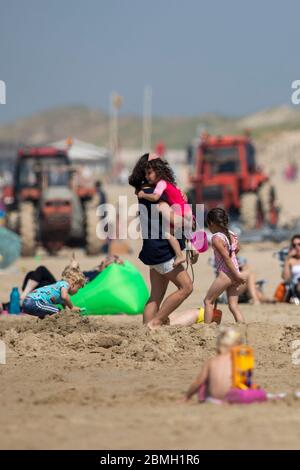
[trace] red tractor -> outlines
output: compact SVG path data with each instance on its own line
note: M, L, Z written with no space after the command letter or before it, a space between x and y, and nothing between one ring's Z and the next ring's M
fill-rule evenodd
M33 256L36 251L38 244L42 244L50 253L56 253L63 245L71 243L85 244L87 254L97 254L101 249L101 242L96 235L96 227L97 223L95 197L96 189L93 193L89 187L85 193L84 188L74 188L73 181L73 170L66 152L52 147L30 147L19 150L16 162L13 195L13 201L9 211L8 226L19 233L21 238L23 256Z
M190 183L192 187L188 193L189 201L192 205L197 204L205 204L205 211L215 207L222 207L227 210L232 219L241 219L245 227L250 229L260 227L265 224L276 226L278 221L278 209L276 205L276 197L274 188L270 185L268 176L258 169L256 165L255 149L249 138L238 136L205 136L196 149L195 156L195 173L190 175Z

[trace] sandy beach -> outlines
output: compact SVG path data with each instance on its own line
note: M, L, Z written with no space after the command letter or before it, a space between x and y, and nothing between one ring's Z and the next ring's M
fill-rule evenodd
M0 453L10 459L43 458L43 452L1 452L5 450L93 450L97 464L203 464L204 450L300 450L300 74L297 66L300 2L252 2L246 8L239 2L95 1L0 1ZM136 450L155 451L173 451L196 451L197 459L152 461L124 460ZM185 260L176 241L183 226L188 249L203 250L196 265L187 267L193 283L193 293L174 311L192 289L187 273L172 268ZM141 258L153 266L151 303L145 311L150 269L138 259L142 246L141 233L146 241ZM56 286L44 268L28 276L22 293L24 276L42 266L48 269L57 281ZM174 291L176 292L157 313L156 305ZM87 466L87 453L71 453ZM103 462L102 455L116 456L121 460ZM40 286L48 287L28 298L28 293ZM106 255L118 255L127 264L119 267L117 259ZM117 312L113 315L87 315L96 312ZM7 313L19 311L19 306L32 315ZM241 300L252 300L237 307L237 294ZM165 291L169 277L176 282ZM237 328L241 335L222 325ZM275 302L275 295L286 302ZM226 302L225 288L232 313Z
M141 316L90 317L86 318L70 313L42 320L25 316L0 316L0 337L7 345L7 365L0 365L1 397L0 425L1 429L0 448L5 449L250 449L299 449L300 401L293 397L292 391L300 390L299 366L292 364L292 341L300 339L299 308L293 305L241 305L248 324L241 327L246 340L254 347L256 359L255 381L270 392L290 392L284 400L248 406L199 404L194 400L188 406L176 403L205 360L214 353L215 341L219 326L195 325L188 327L165 327L152 333L142 325ZM272 256L278 245L245 245L243 253L255 270L257 277L267 279L266 294L272 294L280 275L278 263ZM57 277L69 258L71 252L64 250L58 258L49 257L42 253L37 259L19 260L9 273L1 275L0 298L4 300L12 285L20 285L24 270L42 263L47 265ZM195 269L194 292L180 310L198 306L213 276L206 252L201 258ZM87 258L79 250L76 255L83 269L96 265L96 258ZM141 269L147 280L147 270L136 258L139 246L137 241L133 255L126 257ZM232 324L232 319L226 306L222 306L224 324Z

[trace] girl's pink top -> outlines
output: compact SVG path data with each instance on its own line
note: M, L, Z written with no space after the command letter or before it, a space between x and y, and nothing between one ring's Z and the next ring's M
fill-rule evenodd
M212 239L217 237L222 239L225 243L229 254L230 252L230 244L231 246L231 259L237 271L239 272L239 266L236 254L238 243L238 239L235 233L230 231L231 241L229 241L227 237L224 233L220 232L213 234ZM217 272L221 271L225 273L230 275L231 273L225 262L223 257L221 255L218 250L214 249L215 263Z
M171 183L164 180L160 180L157 184L154 190L154 194L156 194L160 196L164 193L166 195L167 201L170 206L174 206L172 208L176 214L183 216L186 215L191 214L192 212L191 208L186 200L183 195L180 189Z

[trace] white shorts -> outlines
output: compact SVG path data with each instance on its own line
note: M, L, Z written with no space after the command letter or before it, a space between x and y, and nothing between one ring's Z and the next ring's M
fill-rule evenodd
M175 257L174 257L169 260L163 263L158 264L154 265L150 265L150 269L154 269L160 274L166 274L174 270L174 265Z

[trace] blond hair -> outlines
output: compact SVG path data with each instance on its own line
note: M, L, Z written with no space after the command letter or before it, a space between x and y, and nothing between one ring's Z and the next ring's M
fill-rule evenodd
M70 283L83 286L86 282L86 279L84 275L80 270L78 266L78 268L72 268L74 267L67 266L62 273L62 279Z
M217 339L217 347L218 351L221 347L227 347L229 348L241 344L242 338L241 333L235 329L231 327L220 327L220 332Z

